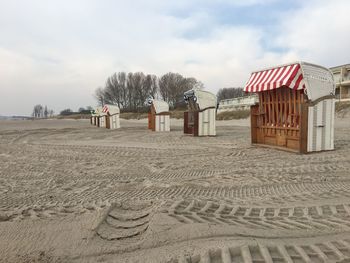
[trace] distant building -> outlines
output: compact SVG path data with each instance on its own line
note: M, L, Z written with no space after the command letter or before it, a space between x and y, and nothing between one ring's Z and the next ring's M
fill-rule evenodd
M241 97L239 97L230 99L226 99L219 101L219 103L218 112L229 111L241 110L245 110L250 109L250 106L255 104L258 103L258 96L255 94L250 95Z
M336 83L336 97L340 100L350 100L350 64L345 64L347 65L343 65L335 67L330 68L334 76L334 79Z

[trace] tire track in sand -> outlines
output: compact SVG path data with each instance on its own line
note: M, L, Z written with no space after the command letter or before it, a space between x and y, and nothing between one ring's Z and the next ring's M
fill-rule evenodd
M206 250L199 254L191 256L183 255L171 261L173 263L229 263L233 262L248 263L277 263L281 262L292 263L299 263L322 262L328 263L333 262L349 262L350 258L350 239L335 239L325 242L306 243L300 242L292 242L286 245L283 243L273 242L276 244L260 241L256 242L252 241L247 241L245 245L239 246L217 248L213 248Z
M290 198L286 201L303 201L311 198L316 199L320 198L350 197L350 181L336 181L334 182L307 183L277 184L257 186L229 187L204 187L192 185L186 186L182 186L142 188L140 189L115 193L115 198L120 200L137 199L143 200L160 199L168 199L196 197L209 198L221 198L249 200L260 199L262 198L273 199L286 196Z
M150 221L152 217L152 206L143 204L140 205L124 207L119 205L114 205L109 209L104 218L97 228L96 233L101 239L110 241L121 240L126 240L135 239L140 239L147 230L149 226Z
M235 206L222 202L205 201L193 199L179 200L167 205L165 212L170 216L182 223L188 224L195 223L207 223L221 225L234 225L238 227L245 227L257 229L305 230L320 229L318 230L328 229L332 231L339 229L343 231L350 231L350 204L339 204L333 205L311 206L283 207L249 207Z

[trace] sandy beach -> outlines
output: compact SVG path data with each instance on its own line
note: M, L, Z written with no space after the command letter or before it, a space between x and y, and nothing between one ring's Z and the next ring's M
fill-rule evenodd
M303 155L250 145L250 120L217 121L217 136L200 138L183 135L182 120L172 120L171 132L157 133L147 130L147 120L121 120L121 130L110 130L91 126L88 120L50 120L0 121L0 262L206 262L350 262L350 116L335 119L335 151Z

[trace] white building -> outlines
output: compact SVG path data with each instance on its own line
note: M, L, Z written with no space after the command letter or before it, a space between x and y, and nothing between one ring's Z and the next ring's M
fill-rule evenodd
M350 100L350 64L345 64L347 65L343 65L335 67L330 68L333 74L336 85L336 95L337 99L342 100Z
M254 105L258 103L258 97L256 94L235 98L222 100L219 102L218 113L226 111L245 110L249 110L251 105Z

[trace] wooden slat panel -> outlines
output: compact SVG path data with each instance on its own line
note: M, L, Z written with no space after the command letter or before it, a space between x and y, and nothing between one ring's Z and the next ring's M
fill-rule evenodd
M108 114L106 117L105 115L106 128L109 129L110 129L110 117Z
M283 98L284 112L284 122L283 120L284 127L288 127L288 115L287 94L288 93L287 90L284 90L283 94ZM286 133L285 135L287 135Z
M193 126L192 130L193 128L192 132L194 136L198 136L199 134L199 113L200 112L196 111L194 112L193 113L193 119L194 121Z
M278 115L278 126L282 126L282 116L283 112L282 105L281 101L282 103L281 93L282 89L278 89L277 91L278 99L277 97L278 101L278 109L277 107Z
M300 146L300 140L296 140L288 139L287 138L286 147L291 149L298 150L299 152Z
M293 114L292 107L292 92L289 92L288 95L289 111L289 119L288 123L291 128L292 126L292 112Z
M308 128L308 110L309 108L307 103L303 103L302 106L301 122L300 137L300 152L305 153L307 153Z
M293 92L292 95L293 93L293 127L296 127L296 113L297 115L296 108L296 93Z
M148 116L148 129L152 129L152 115L149 111Z
M271 100L271 92L269 92L265 95L267 95L268 103L268 107L269 111L268 114L269 124L270 126L272 121L272 117L271 113L272 111Z
M265 136L265 144L272 145L277 145L276 138L275 136Z
M295 91L286 87L274 90L266 91L259 93L259 107L255 108L255 115L251 115L252 139L252 143L262 143L272 145L280 146L299 151L301 146L300 134L301 136L300 128L304 125L308 126L300 121L305 120L301 115L303 111L301 108L305 101L303 91ZM253 114L253 106L251 109L251 114Z
M187 134L189 133L188 128L188 116L189 112L184 112L184 133Z
M271 93L271 98L272 114L272 119L270 125L273 125L271 124L275 125L276 121L275 116L275 95L274 97L275 92L273 90Z
M251 139L252 143L258 143L258 132L262 132L257 128L258 126L257 118L263 115L258 115L255 113L259 112L259 106L255 105L254 105L252 106L251 107Z

